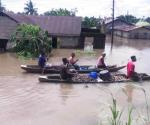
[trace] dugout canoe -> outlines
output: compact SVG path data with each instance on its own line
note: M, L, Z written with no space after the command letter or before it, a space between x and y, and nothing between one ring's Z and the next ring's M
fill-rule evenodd
M21 65L21 69L22 69L27 72L30 73L42 73L46 74L47 73L52 74L56 73L54 74L60 73L61 67L60 65L55 66L47 67L42 68L37 65ZM104 70L104 69L95 68L94 66L86 65L82 65L81 67L80 65L80 70L77 70L78 73L85 73L94 72L98 72ZM126 67L127 66L111 66L107 69L111 72L116 72Z
M136 81L134 81L130 79L127 79L124 74L116 74L112 77L114 77L114 80L108 81L104 81L100 79L99 78L92 81L93 80L87 80L85 81L81 79L82 80L76 80L78 81L72 80L65 80L61 79L60 75L56 74L52 74L48 75L40 76L39 77L38 79L40 83L41 82L56 83L62 83L77 84L89 84L104 83L116 83L131 82L138 82ZM140 80L139 81L145 81L150 80L150 75L148 75L144 73L144 75L142 72L142 76Z

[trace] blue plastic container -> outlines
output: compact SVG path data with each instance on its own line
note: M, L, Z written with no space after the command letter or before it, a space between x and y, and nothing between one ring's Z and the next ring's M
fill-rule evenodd
M97 79L98 75L97 76L97 72L90 72L89 76L92 78Z
M87 70L89 68L85 67L80 67L80 70Z

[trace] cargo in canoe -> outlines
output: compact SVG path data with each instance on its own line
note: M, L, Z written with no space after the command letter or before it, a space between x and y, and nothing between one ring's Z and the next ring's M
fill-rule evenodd
M47 67L42 68L37 65L21 65L21 68L27 72L32 73L45 73L43 74L49 73L53 73L51 74L55 73L58 74L56 73L60 73L61 67L60 65ZM95 66L85 65L82 66L81 65L79 70L76 71L79 73L85 73L94 72L98 72L104 70L104 69L95 68ZM126 67L124 66L111 66L107 69L111 72L115 72L120 70Z
M56 74L50 74L52 75L39 76L39 81L42 82L57 83L66 83L77 84L81 84L92 83L90 84L99 83L113 83L128 82L136 82L134 81L126 78L125 74L113 74L112 76L112 80L107 81L103 81L103 80L99 78L95 79L93 79L88 76L84 74L83 76L83 74L78 78L74 78L66 80L61 79L60 75ZM138 81L143 81L150 80L150 75L144 74L142 72L141 77L142 78Z

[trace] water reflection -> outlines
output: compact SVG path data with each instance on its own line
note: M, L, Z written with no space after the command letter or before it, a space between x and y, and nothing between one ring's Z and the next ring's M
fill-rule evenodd
M63 102L61 103L66 104L66 102L69 97L73 97L72 93L73 91L73 84L67 84L64 83L60 84L60 94L62 98L62 100Z

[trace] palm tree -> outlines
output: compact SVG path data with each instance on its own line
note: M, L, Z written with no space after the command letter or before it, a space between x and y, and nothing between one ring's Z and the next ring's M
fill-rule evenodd
M28 15L37 15L37 8L34 8L33 2L31 0L29 1L25 4L26 6L25 8L24 6L25 13Z

